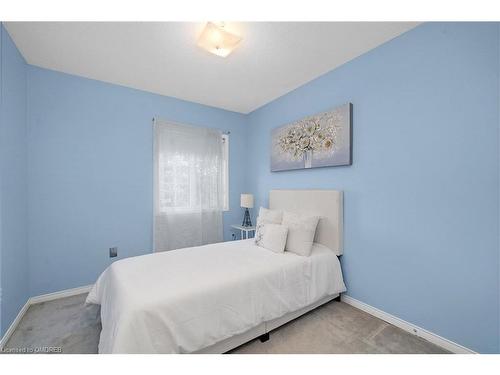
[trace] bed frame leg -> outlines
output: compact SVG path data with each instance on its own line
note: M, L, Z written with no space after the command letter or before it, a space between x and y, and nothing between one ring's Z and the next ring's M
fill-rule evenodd
M261 343L268 341L269 339L269 333L266 333L262 335L259 338L260 342L263 342Z
M341 296L339 293L338 297L334 298L334 301L341 302Z

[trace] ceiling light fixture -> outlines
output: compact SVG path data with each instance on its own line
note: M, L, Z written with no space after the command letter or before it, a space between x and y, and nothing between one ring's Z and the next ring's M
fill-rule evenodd
M209 52L221 57L226 57L231 53L241 40L242 38L225 30L224 26L219 26L211 22L208 22L198 40L198 46L208 51Z

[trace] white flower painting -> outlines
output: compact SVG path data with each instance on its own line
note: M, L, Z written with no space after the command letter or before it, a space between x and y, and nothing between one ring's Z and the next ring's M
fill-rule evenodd
M330 111L311 116L273 130L272 135L271 166L271 171L281 171L295 169L347 165L352 165L351 127L352 104L347 103Z

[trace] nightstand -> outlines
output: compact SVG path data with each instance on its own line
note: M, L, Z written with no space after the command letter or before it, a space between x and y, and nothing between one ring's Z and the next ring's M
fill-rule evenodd
M256 227L254 226L245 226L234 224L230 226L232 227L232 228L240 230L240 238L243 239L248 239L249 237L249 232L254 232L254 236L255 234ZM243 237L243 235L245 232L245 237Z

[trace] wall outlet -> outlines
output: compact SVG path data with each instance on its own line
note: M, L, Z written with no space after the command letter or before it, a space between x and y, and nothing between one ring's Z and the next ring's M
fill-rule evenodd
M110 258L115 257L117 257L118 249L117 247L113 247L109 248L109 256Z

